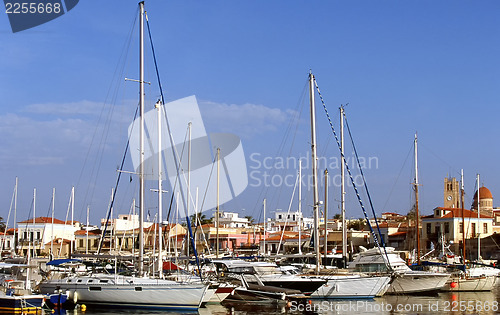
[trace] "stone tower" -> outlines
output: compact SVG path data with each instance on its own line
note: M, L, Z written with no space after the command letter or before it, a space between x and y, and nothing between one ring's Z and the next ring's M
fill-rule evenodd
M456 179L455 177L451 178L450 179L449 177L444 179L444 208L459 208L460 206L460 194L459 183Z

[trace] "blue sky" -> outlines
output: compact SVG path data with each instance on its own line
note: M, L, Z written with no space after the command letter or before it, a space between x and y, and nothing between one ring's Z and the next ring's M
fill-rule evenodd
M415 131L419 134L419 160L421 188L421 212L426 213L443 204L443 178L448 175L458 177L461 167L465 173L466 203L470 205L477 172L494 197L500 195L500 180L497 175L499 151L496 124L499 115L500 53L499 1L314 1L272 1L151 1L146 3L166 99L173 100L196 94L208 132L230 132L241 137L249 170L265 157L275 162L290 156L307 156L310 145L307 100L304 94L309 69L314 73L338 132L338 106L347 103L346 111L359 155L377 159L365 172L377 213L388 211L406 213L412 206L412 144ZM33 188L37 188L36 216L49 214L52 187L56 187L56 217L64 219L72 184L76 186L75 220L85 221L85 209L89 204L94 224L104 216L126 141L126 129L133 116L138 92L136 83L124 82L124 77L137 78L137 31L132 29L138 3L109 0L105 1L82 1L70 12L57 19L32 29L12 34L6 14L0 14L0 96L0 144L0 199L1 217L7 218L16 175L19 179L18 218L27 218L31 207ZM253 185L223 208L259 218L263 196L268 198L269 213L275 209L288 209L292 187L274 188ZM339 157L324 114L318 107L318 151L329 158ZM146 91L150 107L159 95L149 51L145 79L153 83ZM115 211L128 214L136 180L121 190L123 197ZM362 217L352 191L348 190L348 210L351 217ZM330 212L338 213L339 187L331 187ZM300 114L290 133L285 132L290 121ZM278 150L285 136L295 141ZM288 166L281 174L295 174L296 170ZM304 204L311 205L310 194L305 193ZM133 34L130 46L125 45L132 30ZM93 147L103 148L98 158Z

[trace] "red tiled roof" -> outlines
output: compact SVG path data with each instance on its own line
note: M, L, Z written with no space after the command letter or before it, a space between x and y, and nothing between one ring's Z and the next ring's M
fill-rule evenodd
M55 224L65 224L65 222L61 220L57 219L54 218L53 222L51 217L38 217L36 218L35 219L35 224L39 223L44 224L51 224L52 222ZM33 223L33 219L28 219L28 220L20 222L19 223L19 224L23 223L24 224L31 224Z
M408 233L404 231L400 231L402 232L396 232L389 235L390 236L398 236L405 235Z
M58 238L54 240L53 239L54 245L56 244L60 245L61 243L65 244L69 244L72 242L70 241L71 240ZM50 246L52 242L53 241L50 241L44 245L49 246Z
M441 217L442 218L460 218L462 217L462 209L460 208L447 208L439 207L435 209L438 209L443 210L448 212L447 214ZM464 211L463 216L466 218L477 218L478 213L470 210L464 209L463 210ZM485 215L481 213L479 218L492 218L492 217Z
M75 235L87 235L87 231L85 230L79 230L75 232ZM100 231L98 232L94 230L90 230L89 232L88 230L88 235L100 235Z

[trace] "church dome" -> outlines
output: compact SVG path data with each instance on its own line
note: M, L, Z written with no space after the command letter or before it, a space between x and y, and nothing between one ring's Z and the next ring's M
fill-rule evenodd
M483 186L479 188L479 195L480 199L493 199L492 193L491 193L489 189ZM476 193L474 195L474 200L478 199L477 198L477 190Z
M483 186L479 188L480 205L481 209L486 210L491 210L493 207L493 197L489 189ZM477 209L477 198L478 192L476 191L474 195L471 207L473 209Z

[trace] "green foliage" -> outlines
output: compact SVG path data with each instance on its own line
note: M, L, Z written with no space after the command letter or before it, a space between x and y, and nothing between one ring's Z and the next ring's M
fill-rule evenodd
M197 224L201 223L201 225L209 224L212 222L212 218L207 218L206 215L199 213L198 213L190 216L191 224L192 226L196 226ZM199 222L198 220L199 218Z
M350 220L348 224L347 223L347 228L350 229L358 230L358 231L362 230L365 224L365 220L363 219L359 219L355 220Z

